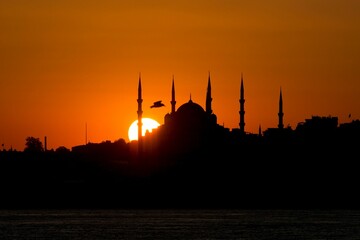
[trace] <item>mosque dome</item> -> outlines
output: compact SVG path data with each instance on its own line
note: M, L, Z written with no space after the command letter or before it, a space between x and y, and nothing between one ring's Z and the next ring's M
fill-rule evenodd
M206 113L202 107L199 104L195 103L190 99L188 102L182 105L177 109L176 114L176 118L175 122L180 125L184 126L186 128L193 127L198 128L202 128L204 124L205 121L206 123Z
M188 102L180 106L177 111L179 113L177 114L186 115L196 115L200 114L201 115L205 113L204 109L199 105L200 104L195 103L190 99Z

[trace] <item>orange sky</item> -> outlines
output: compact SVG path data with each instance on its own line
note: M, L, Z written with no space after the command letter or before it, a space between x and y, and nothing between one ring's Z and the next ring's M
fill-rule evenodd
M37 0L0 1L0 140L7 148L24 149L26 136L38 137L42 140L47 136L48 149L64 146L69 148L85 143L85 123L88 129L88 140L92 142L113 141L122 138L128 141L127 131L132 122L137 119L137 88L139 72L142 76L144 117L150 117L162 124L164 115L170 111L171 81L174 74L176 93L177 107L188 101L191 93L192 100L205 107L205 101L208 73L211 74L213 109L218 118L218 123L230 128L239 127L239 93L241 72L244 76L245 98L245 131L256 133L260 124L263 130L277 126L278 103L280 86L283 92L284 124L295 128L298 122L315 115L339 117L340 123L360 118L360 0L312 0L296 1L282 0L264 1L221 0L174 1L63 0L59 1ZM167 107L150 110L150 104L161 99Z

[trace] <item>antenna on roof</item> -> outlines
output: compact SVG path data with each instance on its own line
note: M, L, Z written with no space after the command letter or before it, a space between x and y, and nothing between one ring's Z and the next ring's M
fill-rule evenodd
M85 124L85 145L87 145L87 121Z

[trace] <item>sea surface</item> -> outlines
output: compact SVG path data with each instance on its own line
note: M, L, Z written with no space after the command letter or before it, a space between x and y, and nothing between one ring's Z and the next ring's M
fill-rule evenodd
M13 209L9 210L0 210L0 239L69 239L73 240L84 239L190 239L269 239L273 240L282 239L286 240L293 239L299 240L306 239L338 240L343 239L360 239L360 210L253 210L231 209L95 209L38 209L34 210L24 209Z

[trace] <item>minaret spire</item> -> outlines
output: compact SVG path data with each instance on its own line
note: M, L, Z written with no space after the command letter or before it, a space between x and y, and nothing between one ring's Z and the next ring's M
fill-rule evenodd
M262 136L262 134L261 125L259 125L258 135L261 136Z
M211 85L210 78L210 74L209 72L208 81L207 91L206 100L206 113L211 114L212 112L212 108L211 104L212 100L211 93Z
M283 114L284 116L283 109L282 93L281 87L280 86L280 90L279 105L279 111L278 115L279 119L278 127L279 129L283 129L284 125L283 124Z
M175 111L176 100L175 99L175 90L174 81L174 77L173 75L172 84L172 99L170 103L171 103L171 113L174 113Z
M141 79L141 74L139 74L138 92L138 97L137 101L138 103L138 112L137 110L138 118L138 140L139 154L142 150L142 113L143 115L142 107L142 103L143 101L142 96Z
M240 117L240 121L239 125L241 133L245 133L245 120L244 115L245 117L244 102L245 104L244 93L243 76L242 72L241 75L241 79L240 94L240 98L239 103L240 101L240 112L239 110Z

